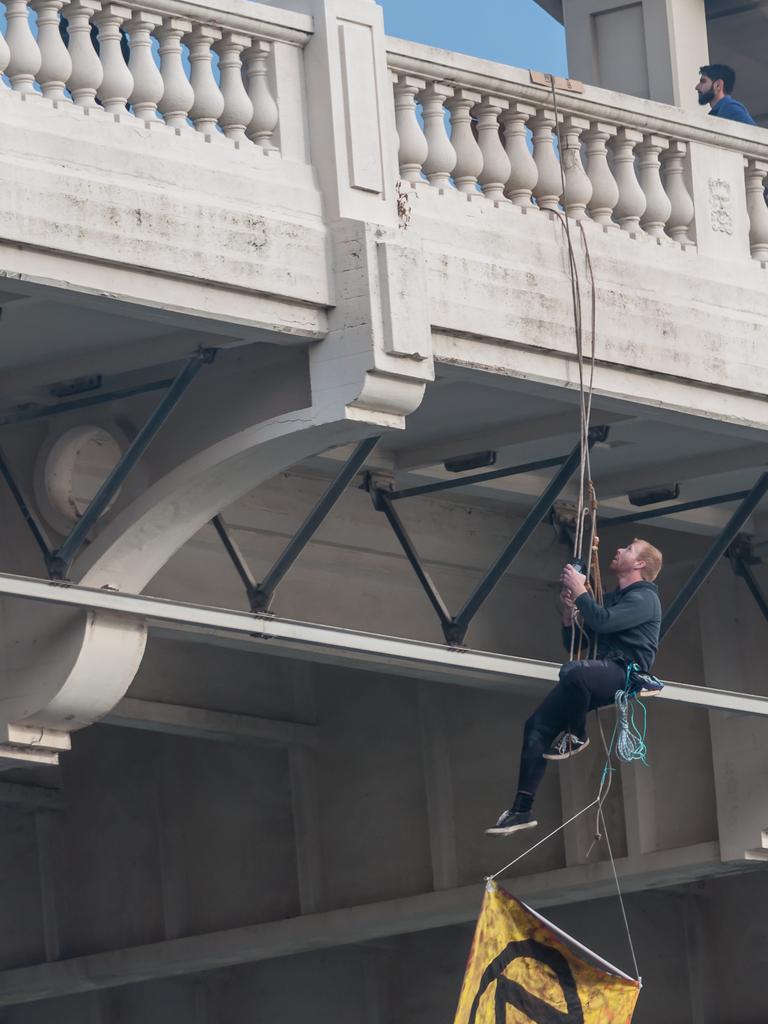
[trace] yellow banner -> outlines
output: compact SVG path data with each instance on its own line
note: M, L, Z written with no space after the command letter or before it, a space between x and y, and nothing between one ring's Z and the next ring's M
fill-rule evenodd
M592 953L494 883L490 883L486 891L469 958L454 1024L614 1024L630 1024L639 993L639 983Z

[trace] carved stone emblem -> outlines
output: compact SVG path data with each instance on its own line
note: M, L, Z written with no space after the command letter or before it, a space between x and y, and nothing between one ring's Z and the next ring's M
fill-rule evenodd
M713 231L731 235L733 231L733 224L731 210L731 185L727 180L720 178L710 178L708 183L711 224Z

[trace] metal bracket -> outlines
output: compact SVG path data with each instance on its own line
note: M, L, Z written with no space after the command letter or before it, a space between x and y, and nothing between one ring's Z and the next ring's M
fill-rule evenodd
M577 505L572 502L558 501L553 506L548 518L549 522L553 529L557 543L563 545L569 549L573 549L577 523Z
M404 552L438 617L447 643L453 646L462 646L472 620L530 537L549 513L558 497L578 466L581 455L581 446L577 445L568 455L488 473L476 474L454 481L443 481L436 484L390 492L376 485L375 477L368 475L366 482L375 509L384 512ZM396 499L465 486L480 481L513 475L556 465L560 467L510 541L474 589L462 608L456 615L452 615L421 561L413 543L393 504ZM609 430L608 426L597 426L590 429L588 439L590 449L597 443L607 440Z
M53 579L67 579L73 561L85 541L90 530L112 501L128 475L147 449L204 364L211 364L218 350L204 347L190 358L174 379L168 382L168 390L107 477L69 534L58 548L53 548L41 523L30 508L1 451L0 456L0 472L7 484L42 553L49 576ZM0 423L12 423L41 416L98 403L94 400L83 399L42 410L33 410L26 414L22 413L15 417L5 417ZM136 388L120 392L115 392L108 396L98 396L98 402L139 392ZM141 391L154 389L146 386Z
M714 569L718 561L727 551L750 516L768 491L768 471L761 475L733 514L711 546L698 566L667 609L661 624L660 637L663 638L674 624Z
M244 557L220 515L211 520L245 588L250 607L253 612L262 613L269 609L277 587L354 478L380 439L376 436L361 441L302 524L262 581L257 583L248 567Z
M730 546L726 553L735 574L743 579L764 617L768 621L768 599L764 593L750 566L762 564L762 559L753 552L752 544L749 537L740 534Z

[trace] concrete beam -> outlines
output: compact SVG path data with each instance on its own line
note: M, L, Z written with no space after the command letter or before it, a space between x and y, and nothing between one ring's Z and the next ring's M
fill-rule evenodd
M418 691L421 743L432 866L433 886L434 890L444 890L456 887L459 881L456 836L455 807L452 770L445 716L445 709L438 692L422 683Z
M125 698L100 722L110 725L186 736L224 742L232 742L284 747L317 745L317 731L315 726L292 722L130 698Z
M638 490L664 483L710 478L737 470L764 468L768 462L768 451L765 445L754 445L721 452L683 458L665 462L655 462L624 472L606 476L600 479L600 500L624 496L630 491ZM718 493L718 484L713 484L712 494ZM731 489L723 485L719 493Z
M474 453L479 451L504 449L531 442L559 437L563 438L563 455L569 450L578 431L578 411L575 405L572 411L506 424L496 428L468 434L450 436L435 442L399 448L395 453L395 467L400 470L421 468L440 464L448 458ZM593 414L593 423L608 424L628 421L636 417L596 409Z
M293 825L300 907L302 914L316 913L324 908L326 886L324 868L317 752L306 746L293 746L288 753ZM317 704L311 663L304 663L293 682L294 713L306 720L317 721Z
M0 805L16 806L33 811L46 810L61 810L64 806L64 798L60 790L39 786L4 782L0 782Z
M269 654L426 679L495 691L541 695L542 685L557 682L559 664L313 624L177 602L162 599L58 583L0 573L0 594L76 607L109 611L148 623L164 636L178 639L203 638L208 642L263 650ZM768 696L669 681L657 700L671 700L706 708L768 717Z
M35 813L35 827L38 877L39 885L41 925L46 961L51 962L58 960L61 954L59 919L56 897L56 875L62 842L61 829L61 817L46 810L42 810Z
M478 884L217 932L164 941L136 947L75 957L59 962L0 971L0 1006L10 1006L184 975L415 932L471 922L476 918L482 896L482 883ZM718 844L712 842L646 855L640 864L621 859L616 864L625 893L676 884L733 871L735 866L721 864ZM601 862L508 879L504 883L519 897L539 908L608 897L616 891L610 863ZM497 844L499 861L508 853L508 844Z

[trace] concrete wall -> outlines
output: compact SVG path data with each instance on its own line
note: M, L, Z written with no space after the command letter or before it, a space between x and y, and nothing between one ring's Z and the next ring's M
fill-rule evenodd
M72 957L291 917L300 913L287 753L95 726L80 736L62 769L65 811L54 813L52 877L48 877L61 957ZM264 1015L292 1024L301 1020L417 1022L450 1020L471 935L471 922L236 967L5 1009L7 1023L92 1020L112 1024L153 1021L229 1022ZM323 858L326 908L377 903L388 898L414 896L432 889L428 819L419 736L417 687L408 682L324 672L315 675L321 738L315 779L320 825L316 855ZM761 1021L762 992L751 980L766 938L759 919L743 925L764 898L765 878L760 874L657 889L628 896L627 906L645 985L636 1021L694 1022ZM481 877L523 844L488 840L479 830L506 801L523 705L519 701L450 689L440 695L453 772L459 884L470 884L479 903ZM194 702L194 679L206 679L209 704L281 715L286 704L279 663L254 664L253 656L157 643L150 652L138 693L166 697L165 687L184 673L187 699ZM45 939L38 888L34 816L4 808L3 969L45 961ZM617 902L608 898L545 910L556 923L626 969L630 968ZM687 799L665 758L671 754L656 714L650 731L654 772L664 771L665 804L681 819L707 799L696 777L687 731L676 731L677 764L691 774ZM563 844L555 839L520 865L520 875L505 882L515 892L527 875L564 864ZM553 825L560 815L556 772L549 773L540 804L544 824ZM708 976L702 965L702 945L723 970ZM663 836L675 845L706 838L678 831ZM162 974L168 962L158 946L156 969ZM695 1011L701 1000L710 1006L711 1017ZM622 836L613 831L619 855Z
M639 0L633 3L619 4L602 0L564 0L563 11L567 38L569 70L572 77L603 87L692 109L698 104L693 88L698 80L698 68L708 62L707 33L704 0Z

